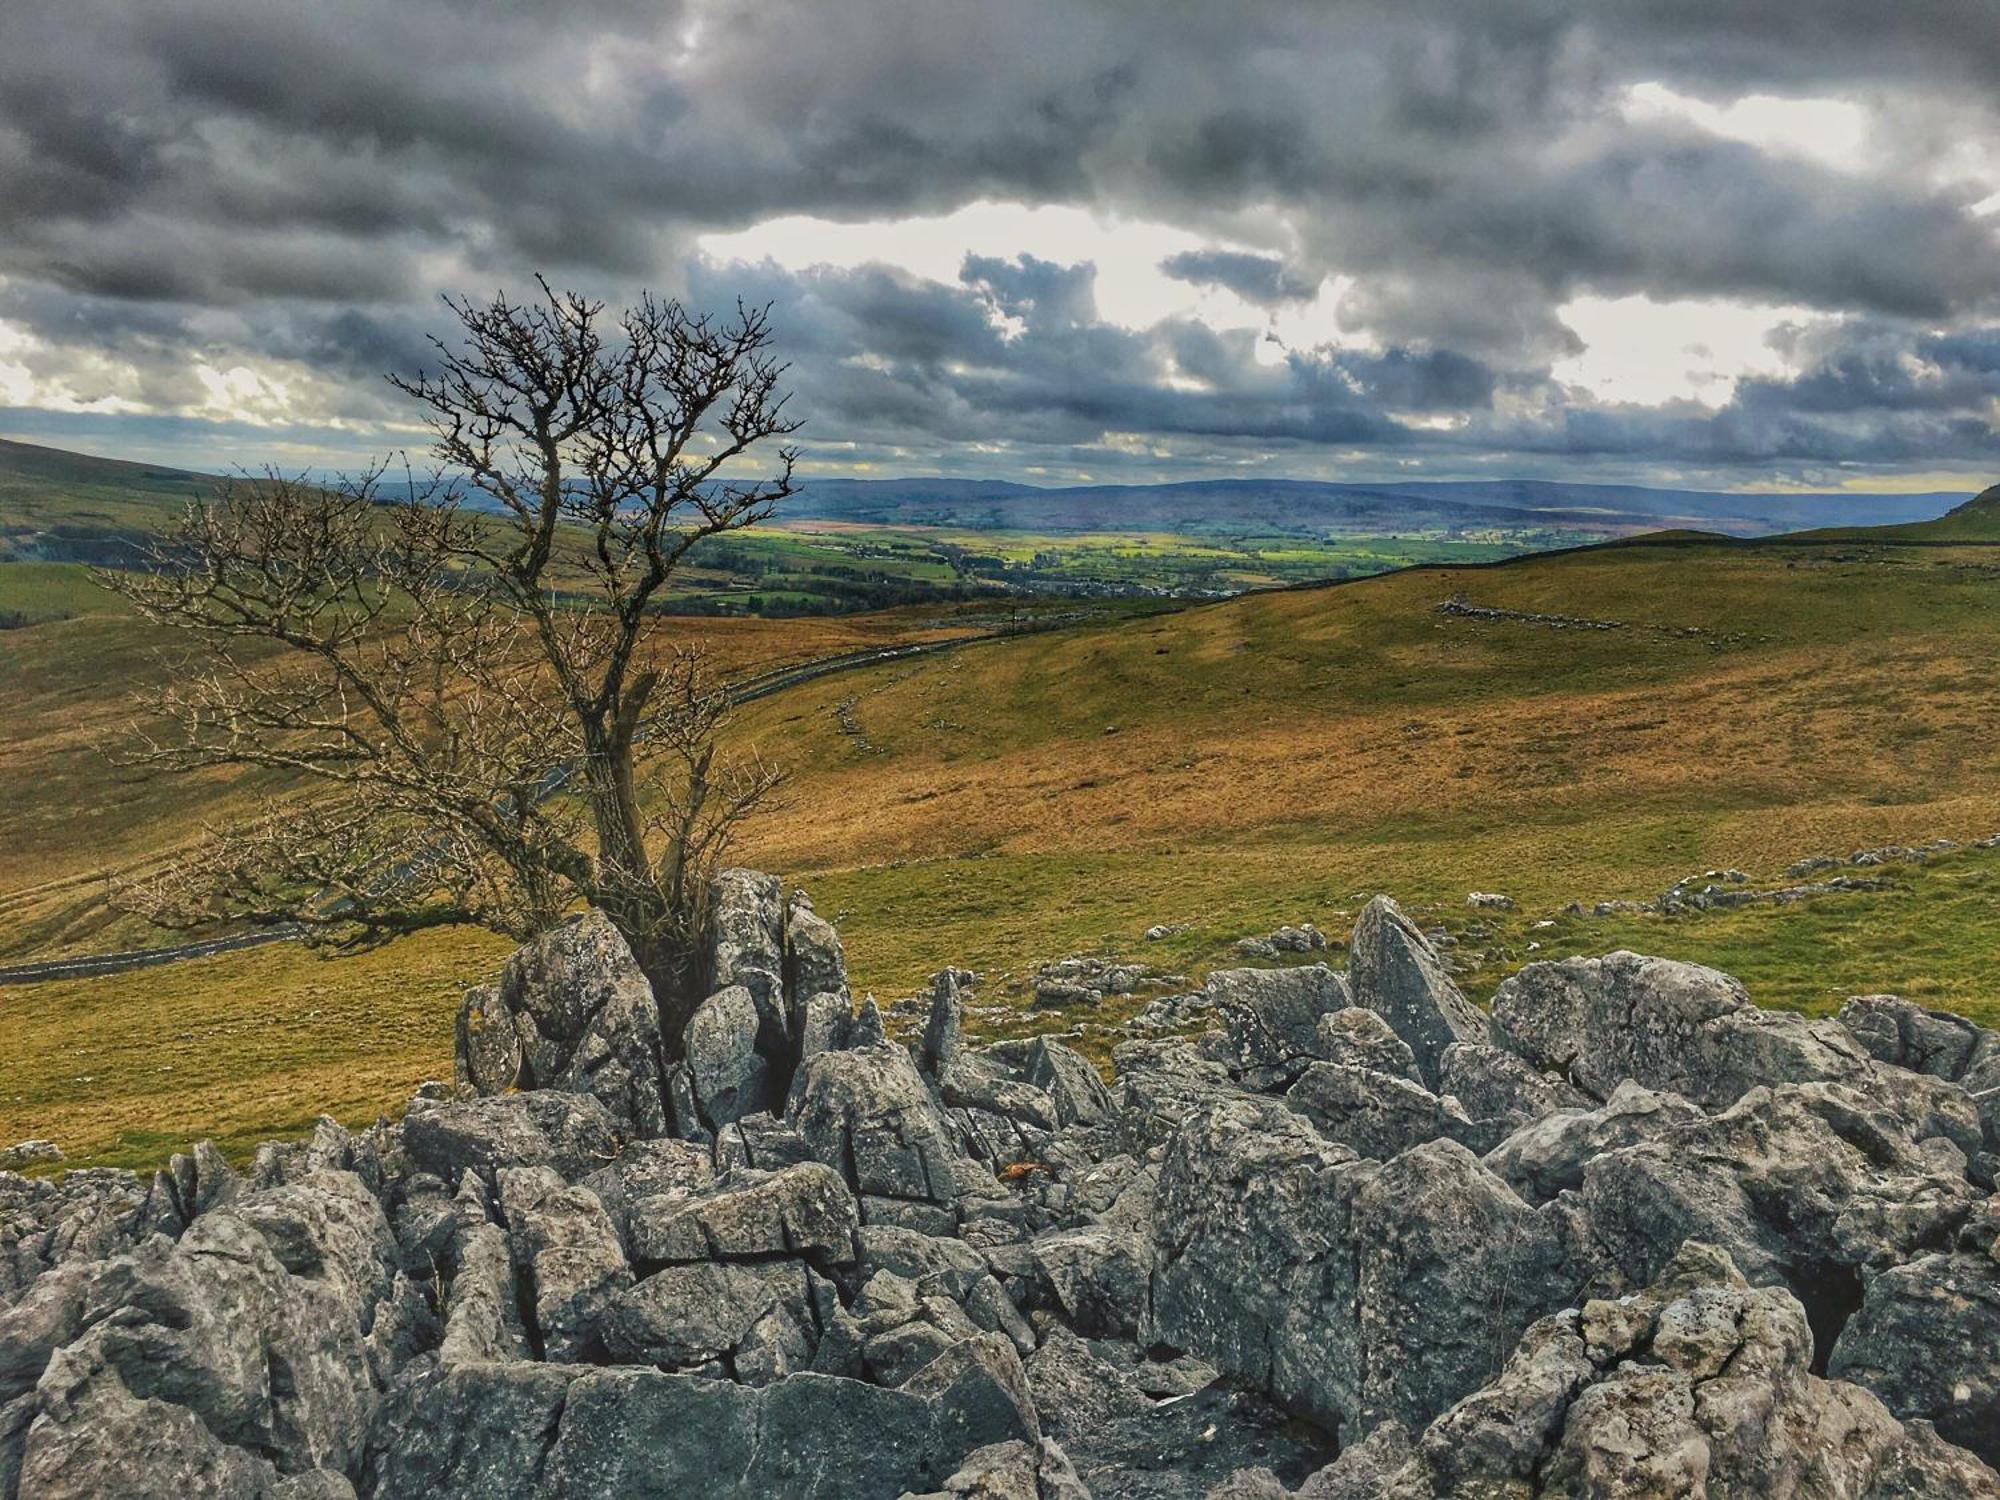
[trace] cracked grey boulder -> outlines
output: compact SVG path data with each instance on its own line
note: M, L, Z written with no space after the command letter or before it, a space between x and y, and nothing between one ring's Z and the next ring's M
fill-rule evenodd
M159 1237L101 1267L90 1281L82 1312L83 1333L53 1356L36 1389L41 1417L28 1431L21 1463L23 1495L66 1494L93 1460L82 1450L120 1433L143 1434L162 1445L168 1475L176 1464L224 1489L267 1471L271 1463L291 1474L323 1467L343 1471L358 1463L377 1395L365 1334L373 1313L329 1253L310 1275L287 1271L257 1227L226 1207L203 1214L176 1243Z
M938 1436L943 1447L968 1452L992 1443L1019 1440L1040 1446L1041 1430L1024 1371L1014 1345L1002 1335L981 1333L956 1342L902 1383L902 1390L934 1400Z
M1091 1500L1063 1449L1046 1437L1038 1446L1019 1439L989 1445L973 1452L940 1489L923 1496L907 1495L903 1500Z
M176 1235L206 1211L235 1197L240 1185L238 1177L211 1141L198 1141L190 1152L173 1154L166 1169L155 1172L140 1221L146 1231Z
M1415 1081L1419 1077L1414 1053L1380 1014L1365 1007L1353 1005L1321 1016L1316 1026L1314 1055L1326 1062L1361 1067Z
M598 1324L610 1302L633 1283L617 1228L596 1194L587 1188L567 1186L550 1168L507 1168L499 1173L499 1194L514 1266L533 1291L532 1312L544 1359L562 1364L589 1358L599 1351Z
M706 1261L667 1266L611 1298L598 1324L605 1348L613 1362L727 1374L748 1358L770 1363L773 1379L809 1365L818 1330L805 1263L784 1260L752 1264Z
M695 1102L702 1121L711 1131L752 1114L775 1110L775 1083L770 1063L759 1049L760 1012L750 990L738 984L713 992L694 1012L684 1032L684 1048Z
M1791 1082L1866 1079L1870 1058L1838 1022L1754 1008L1738 981L1711 968L1620 951L1606 956L1530 964L1502 983L1493 1000L1493 1018L1501 1039L1539 1068L1561 1074L1599 1100L1628 1078L1654 1090L1676 1093L1707 1109L1724 1109L1753 1087Z
M1558 1111L1588 1109L1595 1101L1562 1080L1540 1071L1516 1054L1499 1047L1456 1043L1443 1056L1438 1094L1452 1096L1473 1123L1473 1130L1461 1138L1476 1150L1488 1150L1520 1126Z
M1140 1154L1168 1144L1183 1125L1216 1104L1243 1099L1243 1090L1223 1064L1200 1054L1194 1046L1182 1040L1134 1040L1114 1047L1113 1130L1119 1149Z
M444 1320L437 1358L445 1366L521 1361L531 1357L508 1237L503 1229L483 1217L458 1224L453 1245L453 1271L444 1300Z
M1557 1224L1521 1201L1458 1143L1440 1139L1406 1151L1387 1163L1360 1162L1288 1111L1261 1110L1246 1104L1219 1106L1182 1129L1162 1170L1155 1233L1154 1338L1191 1350L1347 1437L1390 1417L1416 1427L1477 1385L1527 1324L1572 1296L1577 1283Z
M774 1172L810 1159L802 1138L789 1124L768 1113L760 1112L743 1118L724 1127L717 1134L712 1154L718 1170L725 1171L747 1168Z
M1413 1051L1421 1081L1434 1090L1439 1087L1445 1050L1456 1043L1488 1043L1490 1036L1487 1018L1463 997L1428 940L1387 896L1376 896L1357 918L1351 941L1347 979L1355 1003L1378 1012Z
M932 1206L947 1215L956 1195L952 1155L942 1118L908 1054L898 1047L886 1045L824 1053L812 1059L795 1078L786 1115L804 1139L810 1155L838 1171L862 1200L863 1222L885 1221L898 1202Z
M2000 1035L1951 1013L1926 1009L1892 995L1853 996L1844 1003L1837 1017L1876 1061L1957 1083L1974 1092L2000 1087Z
M439 1500L439 1496L535 1496L553 1500L601 1500L604 1496L699 1495L705 1500L837 1500L928 1491L959 1468L971 1451L940 1399L812 1373L797 1374L759 1388L641 1369L582 1369L517 1364L445 1371L418 1362L386 1401L361 1489L375 1500Z
M1030 1244L1035 1267L1073 1327L1086 1334L1134 1339L1148 1320L1152 1263L1151 1246L1135 1232L1097 1225L1040 1236Z
M261 1500L278 1482L277 1470L267 1459L221 1440L190 1408L164 1400L138 1397L126 1388L115 1370L59 1358L43 1381L32 1424L25 1428L11 1494L26 1500L185 1500L194 1495L222 1500Z
M130 1173L105 1169L72 1169L58 1181L0 1172L0 1304L10 1300L45 1272L68 1261L93 1261L120 1253L134 1245L149 1198L148 1186Z
M1896 1118L1876 1108L1868 1097L1841 1085L1812 1083L1752 1090L1722 1113L1690 1120L1653 1139L1594 1157L1585 1164L1574 1204L1587 1215L1592 1244L1631 1284L1645 1284L1689 1236L1718 1245L1756 1282L1785 1281L1805 1305L1828 1342L1862 1272L1898 1264L1949 1238L1981 1195L1954 1169L1917 1147Z
M713 1186L716 1175L709 1150L694 1142L665 1138L627 1144L613 1161L588 1175L582 1183L597 1195L630 1252L630 1216L635 1205L646 1200L656 1200L650 1211L659 1212L665 1200L684 1199L703 1193Z
M958 1059L963 1048L962 1029L963 1000L959 982L959 971L946 969L932 976L930 1001L925 1027L916 1049L916 1061L920 1071L933 1077L942 1077Z
M787 908L784 939L784 984L794 1009L793 1034L798 1036L797 1012L810 998L830 993L845 1005L849 993L843 946L835 928L816 914L803 894L795 892Z
M609 1163L618 1155L620 1142L615 1120L595 1096L551 1090L461 1100L413 1100L401 1130L403 1147L413 1165L448 1184L457 1184L467 1170L488 1174L505 1167L546 1165L571 1182Z
M1532 1202L1548 1201L1564 1190L1580 1187L1586 1165L1595 1158L1644 1141L1665 1138L1677 1128L1702 1120L1703 1112L1676 1094L1656 1092L1629 1080L1620 1084L1603 1104L1594 1109L1571 1109L1546 1115L1520 1128L1484 1156L1485 1165Z
M1566 1303L1576 1290L1575 1275L1557 1224L1525 1203L1459 1143L1437 1139L1389 1160L1356 1193L1352 1214L1362 1360L1359 1408L1363 1428L1387 1416L1415 1429L1478 1385L1533 1320Z
M1494 1380L1429 1423L1399 1465L1400 1437L1379 1454L1360 1444L1303 1487L1301 1495L1354 1495L1354 1480L1367 1479L1381 1500L1540 1494L1640 1497L1682 1495L1913 1497L2000 1496L2000 1476L1920 1423L1905 1426L1860 1387L1810 1374L1812 1339L1804 1311L1783 1288L1752 1288L1719 1249L1690 1240L1643 1293L1557 1313L1528 1329Z
M1321 1019L1351 1005L1347 981L1322 963L1291 968L1217 970L1209 974L1202 989L1225 1027L1227 1062L1248 1087L1259 1090L1285 1084L1319 1054L1318 1028Z
M1045 1431L1066 1442L1087 1437L1113 1422L1142 1416L1152 1409L1152 1402L1127 1372L1096 1354L1087 1343L1053 1318L1045 1314L1037 1316L1042 1325L1040 1343L1024 1360L1025 1378Z
M497 985L468 991L457 1020L456 1061L459 1079L483 1094L543 1088L593 1095L632 1135L660 1136L668 1130L660 1018L653 991L626 942L604 913L593 909L567 921L517 950L507 961Z
M1058 1126L1097 1122L1105 1118L1112 1109L1111 1095L1094 1065L1083 1055L1064 1044L1047 1037L1037 1037L1029 1044L1025 1065L1026 1081L1045 1092L1054 1103Z
M1150 1339L1189 1351L1333 1427L1350 1432L1359 1413L1363 1368L1360 1334L1352 1315L1359 1295L1352 1247L1354 1199L1380 1166L1358 1160L1351 1149L1326 1141L1301 1117L1274 1103L1241 1098L1213 1105L1188 1120L1170 1145L1159 1177Z
M758 1020L756 1044L769 1057L784 1053L791 1021L786 1003L785 920L780 882L772 876L740 868L719 871L712 888L708 989L712 992L740 986L751 997Z
M700 1195L638 1200L630 1212L630 1236L634 1256L643 1262L670 1263L714 1259L749 1259L780 1255L806 1256L822 1264L846 1263L854 1258L854 1240L859 1224L855 1199L838 1172L815 1160L768 1173L745 1170L729 1174L717 1187Z
M74 1339L81 1333L86 1294L93 1268L74 1261L40 1276L14 1303L0 1308L0 1408L32 1391L54 1352Z
M1831 1375L1867 1386L1899 1417L1928 1419L1941 1436L1976 1453L1989 1464L2000 1465L2000 1263L1990 1253L1935 1253L1869 1276L1862 1305L1840 1333L1827 1366Z
M852 1043L855 1024L852 1002L846 995L830 992L818 992L797 1003L797 1062L800 1067L819 1053L846 1047Z
M1442 1099L1407 1078L1344 1064L1317 1062L1309 1066L1284 1096L1287 1105L1313 1122L1323 1136L1351 1147L1360 1155L1384 1161L1413 1146L1442 1137L1464 1140L1472 1134L1473 1123L1454 1099Z

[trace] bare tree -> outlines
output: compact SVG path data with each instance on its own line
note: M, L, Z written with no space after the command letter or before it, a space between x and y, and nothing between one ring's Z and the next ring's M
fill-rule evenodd
M146 739L135 760L151 768L266 767L306 785L247 827L212 830L206 846L126 893L131 904L167 924L301 922L329 941L350 943L450 923L476 923L522 937L546 928L579 899L608 912L653 978L675 1040L700 976L692 973L710 877L742 818L767 801L780 778L759 760L719 754L729 702L689 648L663 646L656 606L679 565L702 539L757 523L794 490L791 433L765 309L714 320L647 296L608 325L601 304L542 285L531 303L448 301L463 340L436 343L436 372L390 381L419 405L436 438L439 477L394 493L379 470L333 487L272 473L194 503L142 570L99 575L150 621L185 632L199 644L203 667L154 703L172 730ZM746 454L779 439L771 467L745 479Z

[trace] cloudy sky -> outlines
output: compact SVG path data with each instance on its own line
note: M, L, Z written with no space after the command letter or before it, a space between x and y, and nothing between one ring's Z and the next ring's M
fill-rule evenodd
M996 475L1045 482L1249 474L1367 478L1526 475L1720 487L1978 488L2000 473L2000 13L1990 0L808 0L11 0L0 6L0 434L182 464L345 464L418 439L382 372L419 366L442 292L525 288L535 270L616 301L648 286L703 306L772 300L816 471Z

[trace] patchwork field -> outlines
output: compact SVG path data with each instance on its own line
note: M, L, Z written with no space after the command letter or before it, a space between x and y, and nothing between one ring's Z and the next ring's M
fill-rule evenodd
M1733 912L1579 917L1569 903L1652 897L1687 873L1733 865L1770 887L1797 856L1944 837L1966 842L2000 830L2000 744L1991 664L2000 654L1999 532L1975 514L1926 546L1890 533L1741 545L1679 537L1464 570L1433 567L991 642L817 680L749 706L743 732L796 771L786 808L752 830L743 860L786 872L842 927L856 982L890 999L951 961L987 972L984 1000L1023 1003L1032 965L1079 950L1120 954L1186 975L1229 961L1231 942L1284 921L1314 920L1338 941L1368 893L1387 891L1455 931L1468 989L1481 995L1528 958L1626 945L1719 964L1744 978L1759 1000L1823 1011L1857 990L1889 988L1990 1021L2000 1019L1998 854L1977 849L1875 871L1890 888ZM53 1133L77 1159L148 1160L200 1133L234 1146L302 1124L323 1104L354 1120L397 1105L414 1081L449 1069L450 1018L462 985L490 969L505 945L480 934L443 934L336 961L281 947L98 980L0 989L0 1137ZM15 954L124 935L91 920L74 894L101 864L143 855L252 789L123 787L94 758L122 721L102 685L141 676L147 647L117 615L93 611L0 634L0 756L17 792L0 810L0 941ZM697 622L744 664L949 628L934 610L828 620ZM1471 889L1508 893L1520 909L1495 917L1464 908ZM1017 1009L985 1018L1004 1031L1074 1022ZM1153 923L1181 924L1165 941L1142 940Z

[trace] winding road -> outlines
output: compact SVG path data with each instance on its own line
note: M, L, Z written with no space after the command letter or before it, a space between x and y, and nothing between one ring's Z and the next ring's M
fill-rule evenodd
M308 929L295 924L235 935L150 948L58 958L0 966L0 987L109 975L279 943L301 941ZM732 684L727 691L732 704L741 705L829 675L906 658L934 654L1074 623L1072 619L1058 619L1013 630L989 631L889 647L863 649L779 667ZM573 767L553 768L542 792L550 795L568 780Z

